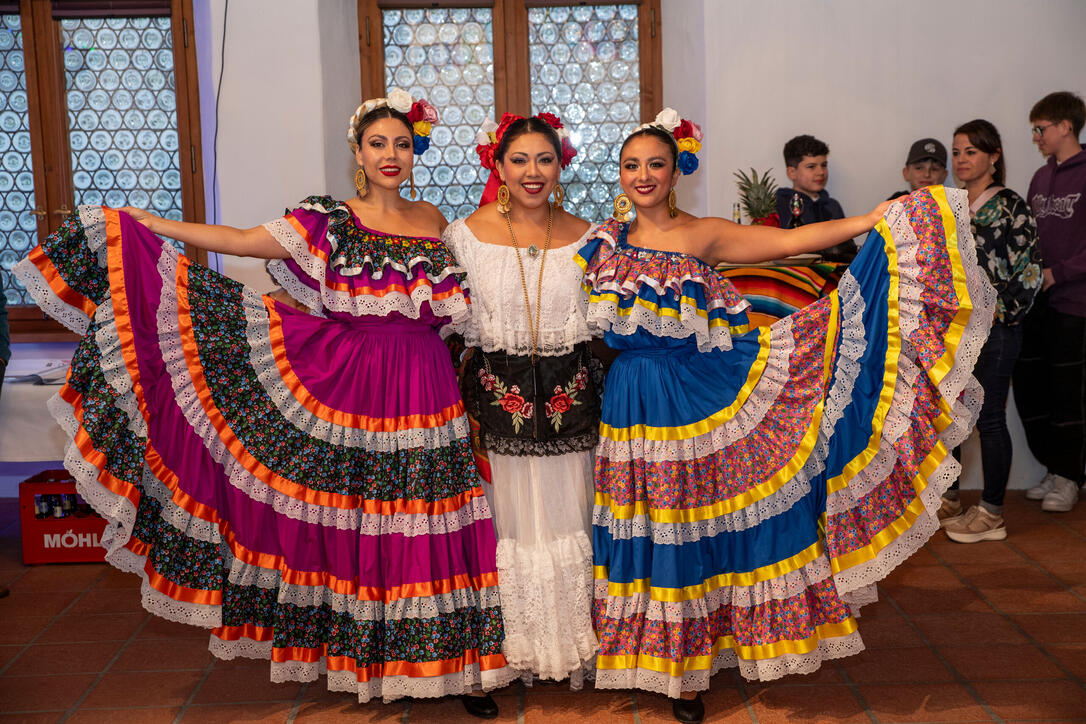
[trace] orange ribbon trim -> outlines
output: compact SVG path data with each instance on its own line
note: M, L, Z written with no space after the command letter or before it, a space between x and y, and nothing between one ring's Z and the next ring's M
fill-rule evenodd
M277 368L284 383L298 402L320 419L341 426L373 432L396 432L409 429L442 427L465 413L464 403L460 400L437 413L407 415L385 418L345 412L326 405L315 397L305 386L293 370L287 356L281 316L275 308L275 302L265 296L264 301L269 316L269 336Z
M27 257L39 271L54 294L66 304L79 309L89 317L93 317L97 305L87 297L68 286L53 263L45 254L40 246L36 246Z

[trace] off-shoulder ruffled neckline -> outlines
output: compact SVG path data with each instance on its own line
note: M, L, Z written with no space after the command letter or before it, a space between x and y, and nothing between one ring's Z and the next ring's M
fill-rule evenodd
M417 235L397 234L375 229L364 224L349 204L332 197L327 197L336 205L334 208L341 206L346 209L353 224L358 230L385 237L416 240L441 242L441 237L436 237ZM326 212L331 214L331 209Z
M620 227L616 241L616 248L627 248L634 251L645 252L655 254L661 254L686 258L698 263L708 269L715 272L715 268L710 264L697 256L684 251L657 249L636 245L629 242L628 237L629 223L623 223Z

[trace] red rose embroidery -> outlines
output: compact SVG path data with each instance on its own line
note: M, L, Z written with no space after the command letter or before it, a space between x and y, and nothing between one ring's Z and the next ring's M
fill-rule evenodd
M503 410L511 414L522 410L525 402L524 398L511 392L508 392L498 401Z
M568 394L562 392L555 395L549 401L550 408L557 413L563 413L569 410L573 406L573 401Z

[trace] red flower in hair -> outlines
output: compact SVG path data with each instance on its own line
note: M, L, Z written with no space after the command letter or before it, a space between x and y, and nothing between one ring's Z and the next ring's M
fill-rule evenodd
M492 143L490 144L480 144L476 146L476 151L479 157L480 161L482 167L487 169L494 170L494 152L497 145Z
M683 119L672 135L677 139L688 138L693 138L700 142L703 137L702 131L698 125L688 120Z
M560 119L554 114L546 112L538 113L536 117L544 121L553 128L560 129L564 127Z
M495 132L495 135L498 143L500 143L505 132L510 125L516 121L521 119L522 116L505 112L502 117Z
M492 171L496 169L494 155L496 149L509 125L523 117L509 113L504 113L494 133L496 141L485 144L477 144L476 150L482 166Z
M561 167L564 168L568 166L571 161L578 153L568 138L562 138L561 140L562 152Z

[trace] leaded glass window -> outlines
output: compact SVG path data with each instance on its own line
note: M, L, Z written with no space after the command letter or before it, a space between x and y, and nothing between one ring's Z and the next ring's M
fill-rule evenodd
M413 177L423 199L436 205L448 219L464 217L476 209L489 173L480 167L475 150L475 134L485 119L494 115L494 96L492 14L491 8L420 9L386 10L382 11L386 88L403 88L416 97L425 97L437 110L441 121L433 128L430 148L416 160Z
M0 14L0 272L8 305L26 304L32 301L9 270L37 244L37 219L31 212L35 207L34 182L31 161L31 145L21 23L19 14Z
M129 205L148 209L166 218L182 220L182 203L173 48L170 17L88 18L62 20L66 90L75 204L103 204L113 207Z
M603 220L611 215L613 199L618 193L620 143L640 122L640 83L638 21L638 6L634 4L535 7L528 10L531 99L533 113L548 111L558 114L570 131L572 142L579 152L561 178L566 192L566 206L571 212L591 221Z

